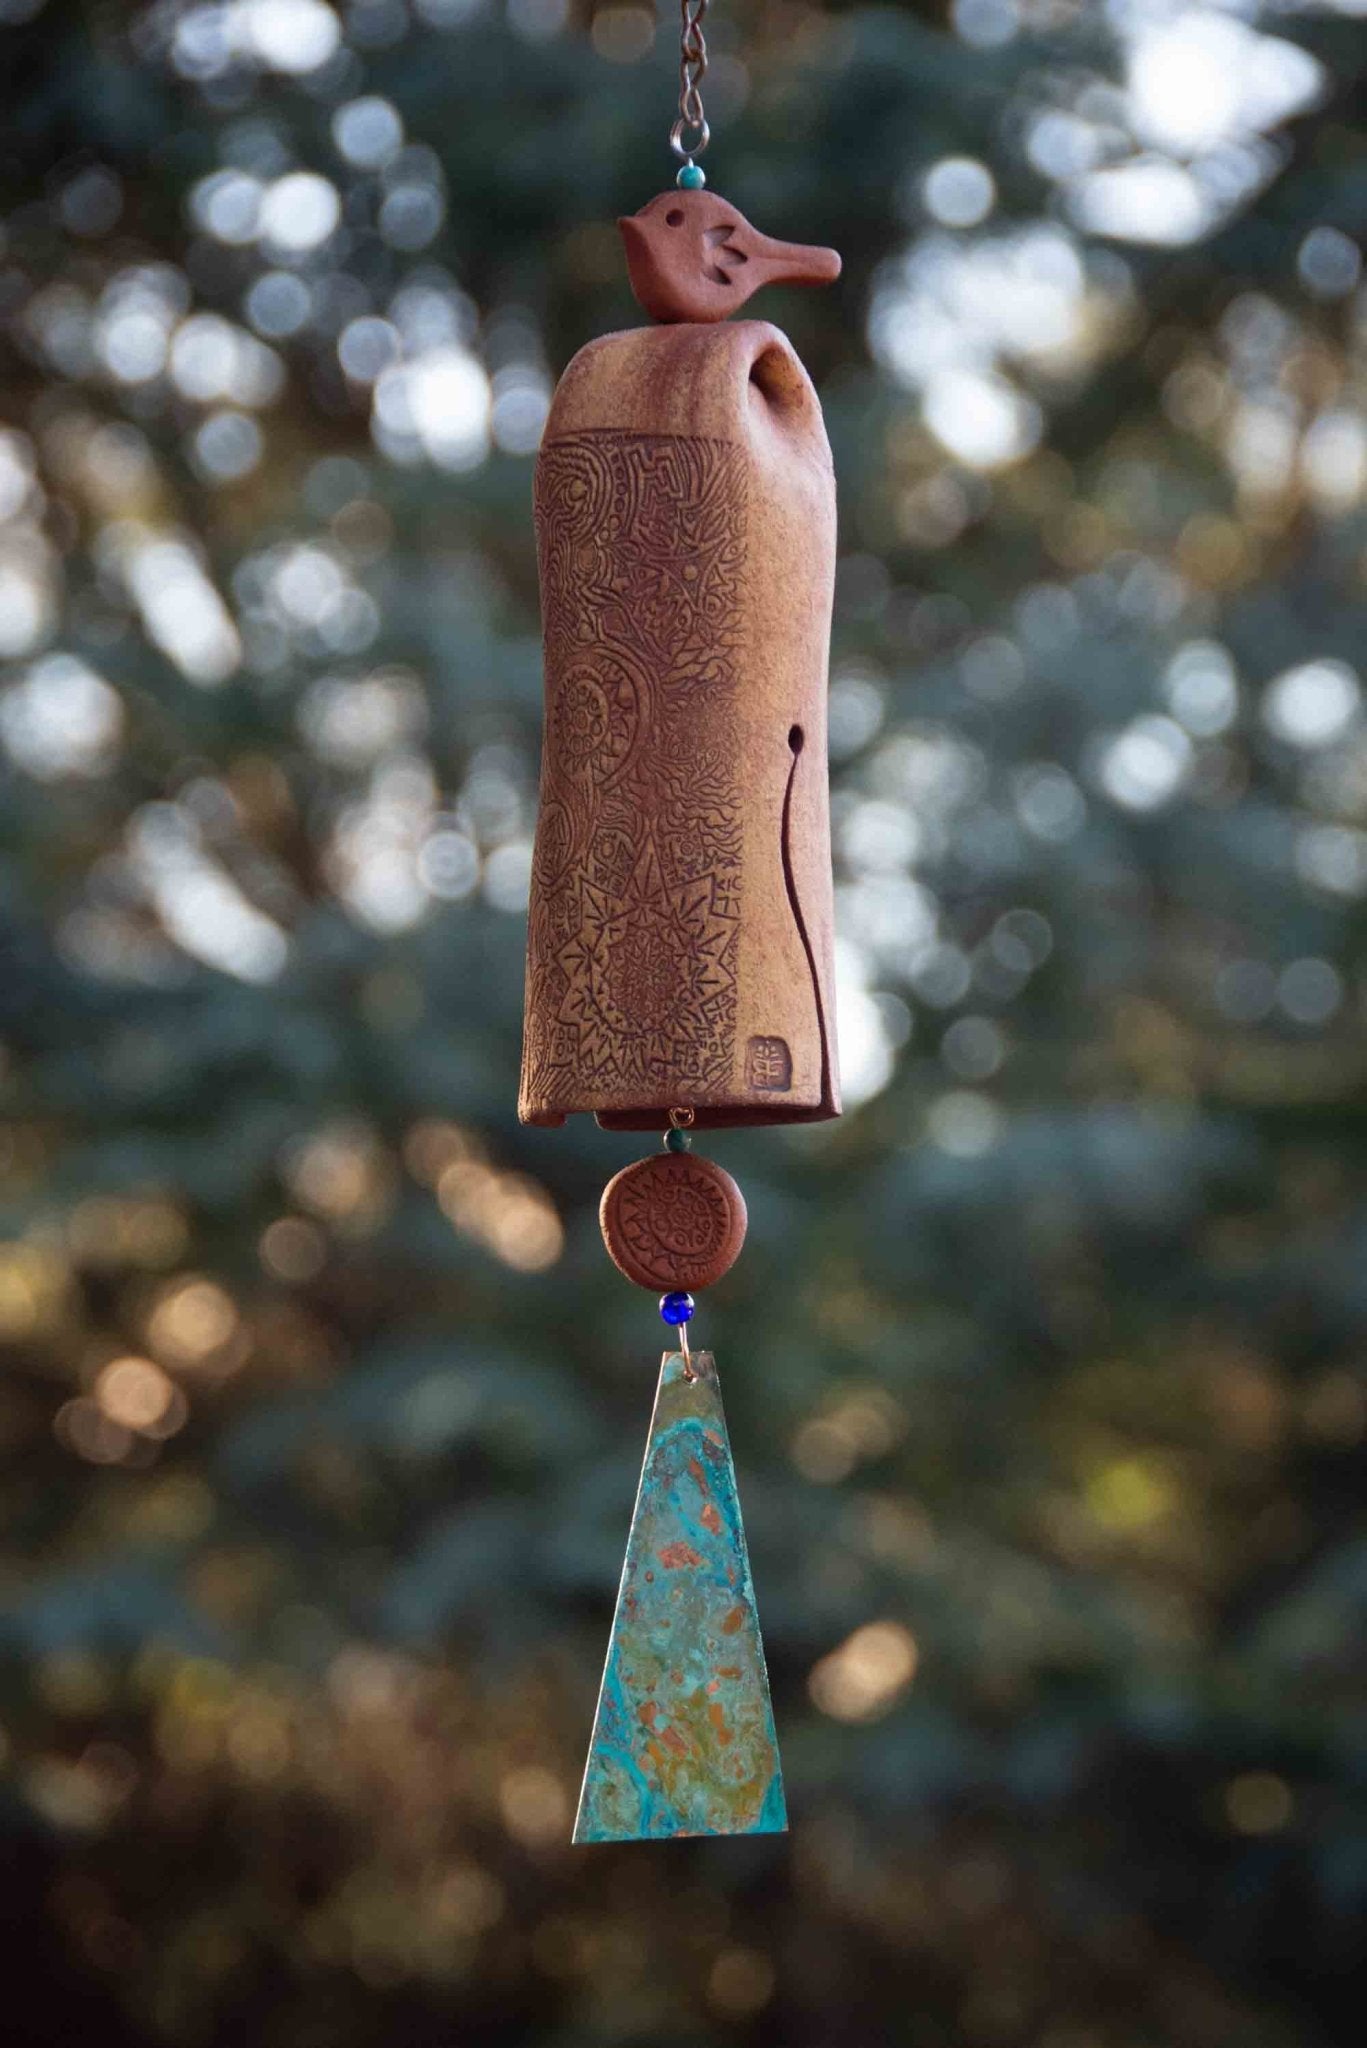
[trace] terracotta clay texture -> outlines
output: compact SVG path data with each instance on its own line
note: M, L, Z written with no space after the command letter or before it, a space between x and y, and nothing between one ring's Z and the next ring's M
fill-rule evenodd
M769 283L821 284L834 282L840 275L841 259L833 249L779 241L759 233L727 200L703 190L663 192L634 215L619 219L633 293L647 314L661 322L717 322L739 311L756 290Z
M593 341L569 365L555 396L536 472L536 508L545 644L545 729L540 808L530 898L527 991L520 1117L547 1126L586 1110L610 1128L664 1128L670 1108L693 1108L697 1127L810 1120L838 1114L831 957L832 900L826 762L826 682L835 549L835 497L830 455L815 391L786 337L763 322L634 330Z
M660 1153L625 1167L607 1185L600 1204L600 1225L608 1254L627 1279L656 1293L679 1289L695 1292L714 1284L732 1267L743 1246L748 1219L743 1195L733 1177L714 1162L694 1154Z

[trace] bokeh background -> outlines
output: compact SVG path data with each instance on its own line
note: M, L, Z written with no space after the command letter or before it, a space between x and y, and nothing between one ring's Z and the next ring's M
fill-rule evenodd
M1362 0L970 0L903 8L721 0L710 21L711 180L770 231L842 247L838 289L770 297L820 384L838 464L842 531L831 706L846 1114L832 1127L717 1138L751 1203L750 1248L700 1314L726 1385L794 1816L789 1839L575 1852L566 1845L662 1337L651 1303L616 1278L597 1242L597 1192L634 1147L586 1125L529 1133L513 1118L540 697L530 469L553 381L579 343L634 318L612 222L667 181L678 18L633 0L1 0L0 1083L4 2041L151 2048L772 2043L791 2048L1309 2048L1360 2041L1367 1856L1364 901L1367 897L1367 312Z

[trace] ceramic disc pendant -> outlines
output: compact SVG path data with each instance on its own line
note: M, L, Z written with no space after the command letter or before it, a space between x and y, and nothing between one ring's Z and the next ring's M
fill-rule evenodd
M607 1184L600 1206L600 1223L607 1250L620 1271L634 1283L655 1292L677 1289L693 1292L712 1285L728 1271L743 1246L747 1222L746 1202L735 1180L715 1162L691 1153L662 1152L627 1166Z

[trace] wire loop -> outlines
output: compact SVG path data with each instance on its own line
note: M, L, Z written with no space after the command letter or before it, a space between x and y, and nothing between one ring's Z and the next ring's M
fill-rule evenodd
M687 125L681 116L672 125L669 138L671 150L681 161L690 162L705 150L710 139L710 128L705 118L697 125L698 139L690 145L684 141L684 132Z

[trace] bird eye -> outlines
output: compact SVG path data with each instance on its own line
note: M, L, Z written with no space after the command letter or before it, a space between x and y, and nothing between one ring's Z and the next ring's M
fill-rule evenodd
M676 227L682 223L685 217L683 211L677 207L669 211L666 216L666 224L672 227Z

